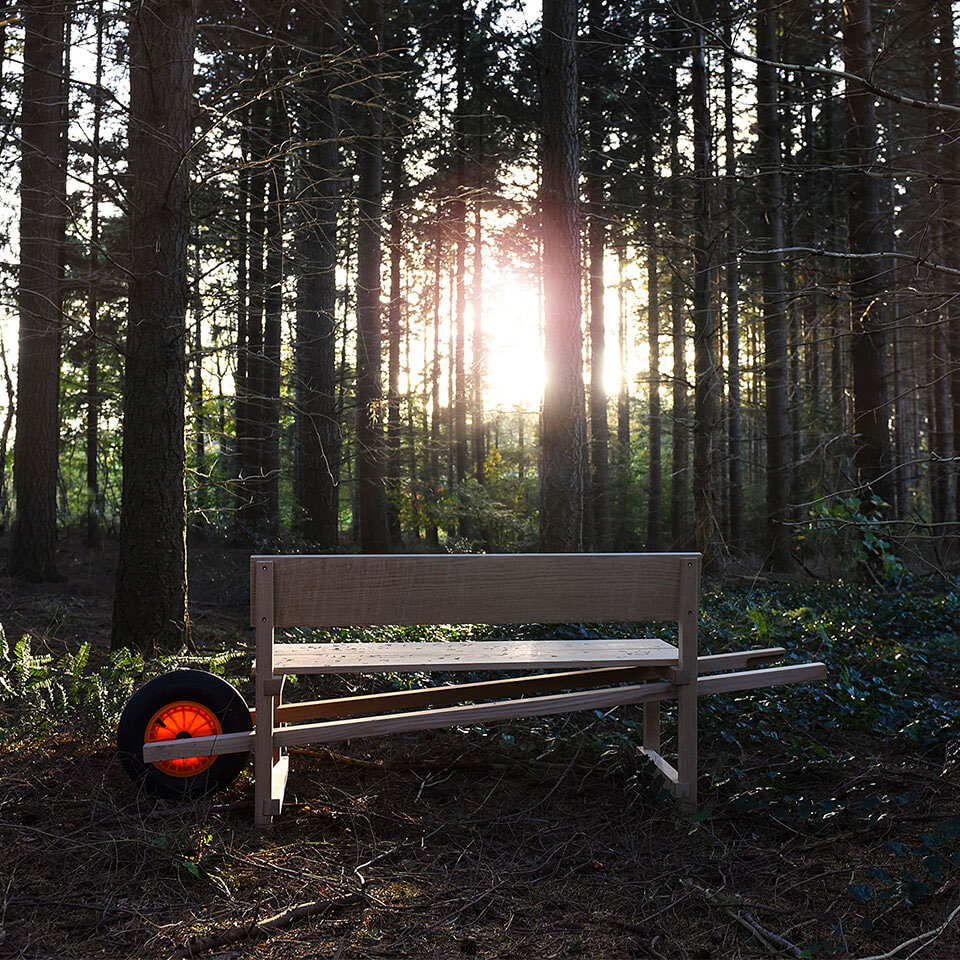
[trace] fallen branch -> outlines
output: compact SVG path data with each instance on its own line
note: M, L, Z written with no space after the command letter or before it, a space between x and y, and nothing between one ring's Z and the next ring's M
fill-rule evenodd
M335 899L323 899L308 902L291 907L267 919L244 924L239 924L224 930L193 939L172 954L171 960L184 960L205 951L272 932L302 920L330 910L364 902L364 898L358 894L351 894Z
M917 949L910 953L908 957L914 957L937 939L960 913L960 904L958 904L939 927L925 932L898 945L885 953L858 959L862 960L891 960L902 951L910 946L917 945Z
M761 925L749 912L745 910L736 902L736 898L730 898L725 901L718 898L714 892L688 880L684 880L683 883L698 890L711 905L726 912L732 919L754 935L767 949L780 953L785 953L798 959L803 955L799 947L772 931ZM879 958L870 958L870 960L879 960Z

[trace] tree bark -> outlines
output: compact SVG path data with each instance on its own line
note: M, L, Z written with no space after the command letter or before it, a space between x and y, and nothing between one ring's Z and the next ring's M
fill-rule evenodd
M674 244L670 291L673 352L672 440L671 507L671 538L675 550L687 550L690 545L688 513L689 495L689 447L688 396L684 307L684 283L680 271L683 260L683 248L679 241ZM684 200L679 148L680 126L679 112L674 110L672 119L670 168L672 233L674 237L681 238L685 229L683 221ZM672 101L676 102L679 94L677 80L678 66L672 73L671 83Z
M184 480L185 322L190 170L189 157L194 115L192 89L196 23L195 4L144 0L134 8L130 26L130 107L129 138L130 280L123 411L124 423L121 539L113 620L112 647L134 646L149 656L162 649L177 649L188 635Z
M281 365L281 334L285 261L283 241L286 182L286 164L284 144L288 138L288 123L285 97L280 84L286 68L285 56L275 49L269 78L274 87L270 104L270 153L272 158L268 178L268 204L266 210L266 263L264 309L263 364L263 415L260 460L263 482L263 512L264 530L269 537L276 538L279 533L280 421Z
M771 253L762 255L764 351L764 381L766 397L767 457L766 476L766 497L770 561L775 570L788 571L791 563L789 527L785 525L790 484L789 467L789 428L787 392L788 371L787 320L785 309L785 280L781 253ZM759 185L768 248L779 251L784 245L780 132L778 110L778 87L774 67L760 63L757 68L757 110ZM768 60L776 60L777 10L776 0L758 0L757 31L758 57Z
M337 103L332 94L337 81L331 67L313 74L301 109L304 137L310 144L303 159L304 188L301 202L302 218L297 242L299 266L296 321L296 394L295 494L304 536L320 550L330 550L338 546L340 469L341 465L340 413L336 395L337 379L337 291L336 280L338 225L340 206L340 168ZM307 32L324 56L333 60L341 46L342 0L328 0L319 12L312 14Z
M574 47L576 35L576 0L545 0L543 11L541 99L541 200L545 317L544 342L546 362L546 378L541 419L540 468L540 549L549 552L569 552L583 549L585 414L583 381L580 282L581 269L578 212L577 68Z
M391 165L392 196L391 201L389 242L390 264L390 295L388 309L388 365L386 478L390 495L388 502L388 520L391 542L396 549L402 546L399 504L400 495L401 429L399 382L400 364L402 299L401 293L402 245L403 230L402 207L405 201L402 145L398 143L395 147Z
M379 58L382 47L383 13L382 0L363 0L361 12L361 48L365 56L367 102L362 113L363 137L358 146L359 176L357 270L357 392L358 414L357 443L357 480L359 491L360 546L363 553L388 553L390 548L384 481L383 422L381 372L381 315L382 153L383 114L381 105L382 81Z
M737 163L734 121L733 72L729 0L724 0L723 18L725 47L723 61L725 165L725 191L727 222L726 245L726 306L728 366L727 374L729 411L728 428L729 539L732 552L738 556L744 548L742 455L741 442L742 423L741 408L739 294L740 277L739 270Z
M717 319L713 303L714 273L712 227L713 222L710 150L712 138L702 29L695 26L691 73L693 108L694 171L696 187L693 242L694 246L694 280L693 284L694 314L695 403L693 477L694 491L695 543L707 564L713 559L719 537L717 501L714 480L721 388L718 357L719 349ZM697 21L703 16L696 1L693 5Z
M646 214L647 278L647 305L649 368L649 468L647 528L646 549L652 553L662 550L663 515L662 502L662 418L660 398L660 354L659 350L660 330L659 277L657 249L655 245L656 223L656 205L654 195L654 168L653 147L652 143L648 145L645 169L648 196Z
M885 310L882 258L853 259L850 269L850 286L853 326L851 342L854 406L854 465L864 506L875 512L874 496L887 503L892 503L891 458L885 378L886 371L884 334ZM877 121L874 96L854 80L847 80L846 93L851 123L850 142L856 166L851 174L848 194L849 216L849 249L852 254L875 254L882 250L883 228L879 194L879 180L873 175L878 162ZM847 0L844 5L843 50L845 71L856 76L867 77L873 69L873 44L870 0Z
M609 467L609 427L604 372L606 348L604 299L605 293L604 263L606 236L604 207L606 190L603 153L605 136L604 99L601 84L601 63L609 48L603 44L603 6L600 0L590 0L588 11L589 44L584 59L588 117L587 146L585 167L587 176L590 315L590 385L589 394L591 473L591 513L594 548L602 553L611 549L611 533Z
M89 548L98 548L101 542L102 512L98 465L100 407L98 329L99 300L96 287L99 258L99 216L101 129L103 101L100 89L103 71L103 41L104 29L103 0L98 0L96 18L96 49L95 88L93 94L92 170L91 175L91 215L89 256L88 319L85 449L87 492L86 527L85 545Z
M9 563L9 574L37 581L61 580L56 564L57 479L58 475L60 342L62 318L61 258L66 217L66 169L64 151L67 133L63 81L67 4L62 2L32 2L23 4L22 13L25 31L21 126L21 181L19 304L20 315L17 390L17 426L14 445L14 482L16 513Z

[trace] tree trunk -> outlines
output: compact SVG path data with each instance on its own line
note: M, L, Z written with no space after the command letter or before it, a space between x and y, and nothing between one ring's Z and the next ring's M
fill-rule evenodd
M694 162L696 193L694 221L694 318L695 394L694 456L693 468L695 531L695 544L708 564L713 557L719 537L717 500L714 483L715 449L719 424L719 405L722 391L719 373L718 325L713 303L714 269L712 247L712 198L710 150L712 138L702 29L695 27L692 54L692 78ZM693 6L698 20L700 16L696 0Z
M269 169L266 238L266 261L263 340L263 415L260 460L263 482L263 510L264 530L270 538L277 538L279 531L280 418L281 362L281 335L285 265L283 242L286 171L284 143L289 136L285 97L280 85L286 66L284 56L275 50L270 78L274 88L270 105L270 153L273 158Z
M593 547L603 553L611 549L611 530L609 476L609 432L606 390L604 380L605 353L604 266L606 232L604 203L606 191L603 153L605 136L603 91L601 87L600 66L609 48L602 43L603 9L601 0L590 0L588 14L590 42L584 64L586 74L588 122L586 161L585 165L587 177L590 314L590 388L589 392L591 475L591 508Z
M434 228L434 265L432 289L433 335L433 353L430 378L431 422L430 420L428 494L427 514L428 520L426 534L428 543L435 548L439 548L439 535L436 520L440 481L439 464L441 413L439 398L440 374L440 317L442 230L442 209L438 203Z
M397 548L402 546L399 506L400 495L401 429L399 383L400 364L402 300L401 295L402 245L402 207L404 200L402 147L398 142L393 155L391 169L392 189L389 244L390 260L390 296L388 310L388 365L386 478L390 496L388 502L388 523L392 545Z
M359 175L357 269L357 392L358 416L356 465L359 494L360 546L363 553L388 553L390 548L384 481L384 467L381 368L381 315L382 149L383 114L380 102L382 87L380 57L382 50L383 11L382 0L363 0L361 12L361 48L365 54L366 88L367 101L362 113L363 137L358 145Z
M242 492L242 504L238 512L238 521L243 525L246 539L261 533L266 516L266 500L262 457L264 444L266 411L265 406L266 379L264 345L265 270L264 265L266 223L268 142L268 100L262 97L254 102L249 113L249 213L247 286L248 298L244 352L246 359L246 429L242 437L238 437L242 463L239 487ZM259 81L266 84L266 79L260 75Z
M674 243L670 294L673 349L672 444L673 457L671 480L671 538L675 550L686 550L690 547L688 514L689 492L689 441L686 348L686 334L684 318L684 283L680 271L683 260L682 243ZM680 126L679 111L673 111L671 141L671 214L673 221L673 237L682 238L684 229L683 202L684 201L679 149ZM672 75L672 101L676 103L678 94L676 78L677 68Z
M9 574L39 581L60 579L56 565L57 479L58 475L60 338L62 318L61 258L66 216L66 171L63 152L67 134L63 76L65 57L64 35L67 19L67 3L24 3L22 11L25 33L21 128L21 183L19 305L20 316L17 391L17 426L14 445L14 481L16 516L9 562Z
M99 255L99 217L101 128L103 101L100 89L103 71L103 39L104 29L103 0L98 0L96 18L96 54L92 148L90 247L89 252L88 323L85 443L86 474L87 488L86 531L85 545L89 548L98 548L101 542L102 510L98 471L99 428L100 397L99 392L99 369L98 326L99 302L96 289Z
M295 498L300 511L303 535L320 550L330 550L338 546L340 469L341 465L340 412L337 400L337 333L336 304L337 229L340 206L340 168L337 105L332 93L337 80L333 73L321 70L312 76L302 107L304 137L310 144L303 159L304 188L301 207L303 211L298 239L299 273L297 291L296 334L296 391ZM335 57L341 46L342 0L327 0L321 14L312 14L308 34L327 57Z
M544 338L546 373L542 413L540 479L540 549L549 552L569 552L583 549L585 416L582 365L582 340L580 294L580 247L578 225L577 69L574 48L576 33L576 0L545 0L543 11L541 113L541 199L545 312Z
M645 166L648 196L646 213L647 279L647 308L649 363L649 471L647 528L646 549L651 552L662 551L662 530L663 526L662 503L662 419L660 397L660 357L659 353L660 321L658 257L655 244L656 224L656 206L654 194L654 170L653 145L649 144Z
M188 633L184 480L185 322L190 170L188 152L192 136L194 112L192 89L196 20L193 3L170 4L144 0L134 9L130 29L130 108L129 137L130 282L123 411L124 415L122 522L111 647L133 646L152 657L157 650L181 647Z
M875 513L874 496L887 503L892 502L891 459L885 380L885 356L884 335L885 311L883 274L884 264L880 257L852 260L850 268L853 333L851 342L854 406L854 465L864 506ZM874 96L855 81L847 80L846 92L851 123L850 135L856 168L851 174L848 196L849 214L849 249L853 255L876 254L882 250L883 228L879 196L879 181L874 175L878 162L877 121ZM848 0L844 5L843 42L844 67L848 73L863 77L871 76L873 68L873 45L870 0Z
M246 480L245 472L248 459L250 420L248 356L248 277L250 190L250 176L248 165L250 158L250 108L241 112L240 149L240 165L238 171L238 231L236 251L237 283L235 360L236 366L234 400L234 446L233 523L235 536L239 534L247 503Z
M785 280L781 253L773 252L762 256L763 309L767 443L766 498L769 529L770 561L775 570L788 571L791 563L789 527L785 525L790 484L789 467L789 429L787 391L788 370L787 321L785 310ZM784 245L780 133L778 110L778 89L775 68L761 63L757 68L757 110L759 185L768 249L778 252ZM776 60L777 6L774 0L759 0L757 20L757 48L760 59Z
M727 229L726 238L726 267L728 379L729 534L731 550L735 556L742 553L744 545L743 510L743 479L742 474L739 291L740 279L739 266L737 166L733 98L733 68L731 48L731 27L729 0L724 0L723 18L725 47L723 60L725 163Z
M620 374L617 407L616 483L617 513L614 531L614 545L616 550L623 551L629 548L632 538L629 501L630 435L630 402L628 369L629 363L629 320L626 307L626 294L624 272L626 257L626 248L622 233L618 233L615 244L618 264L618 358Z

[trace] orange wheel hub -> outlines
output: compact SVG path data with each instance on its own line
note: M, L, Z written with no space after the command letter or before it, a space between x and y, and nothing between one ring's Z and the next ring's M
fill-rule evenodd
M218 735L222 733L222 727L217 717L209 708L197 702L184 700L163 705L151 718L146 727L144 738L144 743ZM184 778L198 775L210 768L216 760L217 756L199 756L154 762L153 766L161 772L170 776Z

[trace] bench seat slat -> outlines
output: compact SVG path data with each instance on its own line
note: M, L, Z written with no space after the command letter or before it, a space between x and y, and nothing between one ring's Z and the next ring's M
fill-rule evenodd
M525 669L613 667L629 665L672 666L678 663L677 647L658 639L572 640L509 641L438 641L276 644L274 650L274 673L279 674L317 674Z

